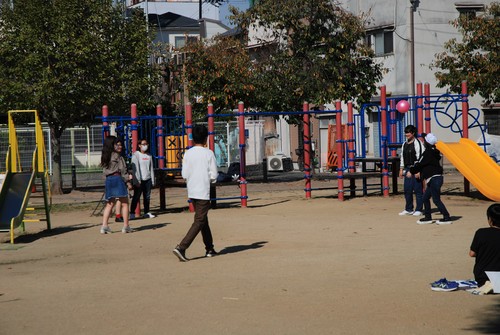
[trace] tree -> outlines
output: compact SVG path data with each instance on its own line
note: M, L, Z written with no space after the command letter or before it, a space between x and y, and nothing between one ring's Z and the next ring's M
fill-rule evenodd
M266 37L262 38L256 35L257 40L266 48L261 48L258 64L256 87L260 99L259 107L270 110L298 109L305 100L319 105L339 100L369 101L376 90L376 83L380 81L382 73L381 66L375 63L372 57L374 52L363 43L365 32L362 18L357 17L343 9L338 3L330 0L261 0L247 12L236 15L239 26L248 32L257 29L266 32Z
M191 47L187 64L187 72L191 96L200 95L225 104L227 108L234 108L234 101L241 99L252 107L263 110L299 110L305 100L317 104L331 103L334 99L368 101L376 90L376 83L381 80L382 68L372 60L373 51L363 43L364 29L362 18L358 18L330 0L268 0L259 2L247 12L239 12L233 7L233 19L247 37L252 29L263 29L271 39L257 36L260 47L251 52L242 49L243 45L235 38L218 38L211 44L196 44Z
M89 123L98 115L103 104L109 105L112 112L121 113L133 102L141 106L154 107L152 84L158 79L157 74L152 72L148 62L150 39L147 34L145 17L142 12L135 11L129 16L124 15L124 8L113 6L111 0L96 1L92 0L34 0L18 1L2 1L0 16L0 108L4 112L10 109L37 109L42 120L50 124L53 155L53 193L62 193L62 181L60 140L63 130L76 124Z
M467 80L470 94L478 93L484 100L486 104L500 101L500 85L497 84L500 77L500 58L499 47L500 25L500 2L493 2L486 10L486 15L474 16L462 15L451 23L461 34L461 40L454 38L444 44L445 51L436 55L435 60L431 65L431 69L439 69L435 74L439 87L449 86L451 91L457 93L461 93L461 81Z
M253 35L260 46L252 48L251 54L238 59L238 66L233 65L231 57L223 58L225 53L237 50L227 46L228 39L215 40L215 46L204 46L192 51L190 56L194 61L189 64L189 71L203 73L197 77L189 76L189 87L193 89L191 95L201 92L200 87L207 88L202 95L212 97L221 102L225 101L224 96L228 97L227 84L231 85L231 97L239 93L238 99L245 101L245 105L259 110L276 111L301 110L304 101L319 105L330 103L336 100L353 100L361 102L369 101L376 90L376 83L381 80L382 72L381 66L375 63L372 57L374 52L363 43L365 32L362 18L357 17L341 8L338 4L329 0L262 0L255 3L254 7L243 13L232 7L232 19L247 38L256 30L264 31L266 36ZM265 128L270 139L275 133L273 120L265 120L273 126ZM296 117L289 117L288 122L297 122ZM273 144L267 141L271 153ZM221 53L211 52L217 47ZM239 75L240 68L246 75ZM225 107L234 108L234 103ZM223 72L223 80L218 80Z
M219 37L208 43L200 42L188 44L184 51L188 54L184 72L187 88L191 97L199 97L198 102L193 105L198 118L206 113L206 106L209 102L214 105L214 111L218 113L230 111L238 107L238 101L243 101L247 104L253 104L255 89L253 82L254 70L248 52L243 44L234 38Z

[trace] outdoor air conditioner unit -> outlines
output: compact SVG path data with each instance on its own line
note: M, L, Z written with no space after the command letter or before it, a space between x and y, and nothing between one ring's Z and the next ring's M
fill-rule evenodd
M268 156L267 159L267 165L268 171L283 171L283 157L285 156L279 155L275 155L273 156Z

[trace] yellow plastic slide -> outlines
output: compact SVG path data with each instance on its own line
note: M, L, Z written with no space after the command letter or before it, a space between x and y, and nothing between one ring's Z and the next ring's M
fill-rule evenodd
M500 166L482 149L473 141L462 137L458 143L446 143L438 141L436 146L443 154L458 170L472 185L485 196L494 201L500 201Z

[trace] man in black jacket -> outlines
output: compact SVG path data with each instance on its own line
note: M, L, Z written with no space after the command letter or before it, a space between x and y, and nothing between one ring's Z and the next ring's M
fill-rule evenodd
M421 179L412 174L409 169L412 166L421 158L425 148L421 141L416 138L417 128L412 125L408 125L404 128L406 140L401 147L401 153L399 177L404 179L405 208L399 215L408 215L421 216L422 214L423 200L423 187ZM416 202L416 207L413 206L413 194L415 194Z
M443 220L437 220L435 224L451 224L450 214L441 200L440 195L443 182L443 169L440 163L441 159L441 153L435 146L437 140L436 136L430 133L425 136L424 140L425 150L421 158L410 169L412 174L420 173L421 178L426 181L426 188L423 195L424 213L424 217L416 222L419 224L429 224L434 223L431 213L430 197L438 209L443 216Z

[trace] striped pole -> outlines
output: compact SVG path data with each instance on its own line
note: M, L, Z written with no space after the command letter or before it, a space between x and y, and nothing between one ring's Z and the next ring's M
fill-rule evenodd
M306 195L306 199L311 199L311 145L310 124L309 105L306 101L303 104L303 111L305 112L303 115L303 143L304 149L303 153L304 165L305 191Z
M386 86L382 85L380 88L381 94L381 107L380 111L381 115L381 121L382 125L381 134L382 158L383 156L382 167L382 180L383 196L388 198L389 194L389 181L387 161L387 111L386 90Z
M343 202L344 198L344 187L343 164L343 149L342 126L342 116L341 101L336 101L336 111L337 109L336 118L336 140L337 162L337 168L338 190L338 199Z
M240 178L241 202L241 207L247 207L247 192L246 169L246 147L245 124L244 107L244 103L240 101L238 105L238 111L239 133L239 138L240 160Z

